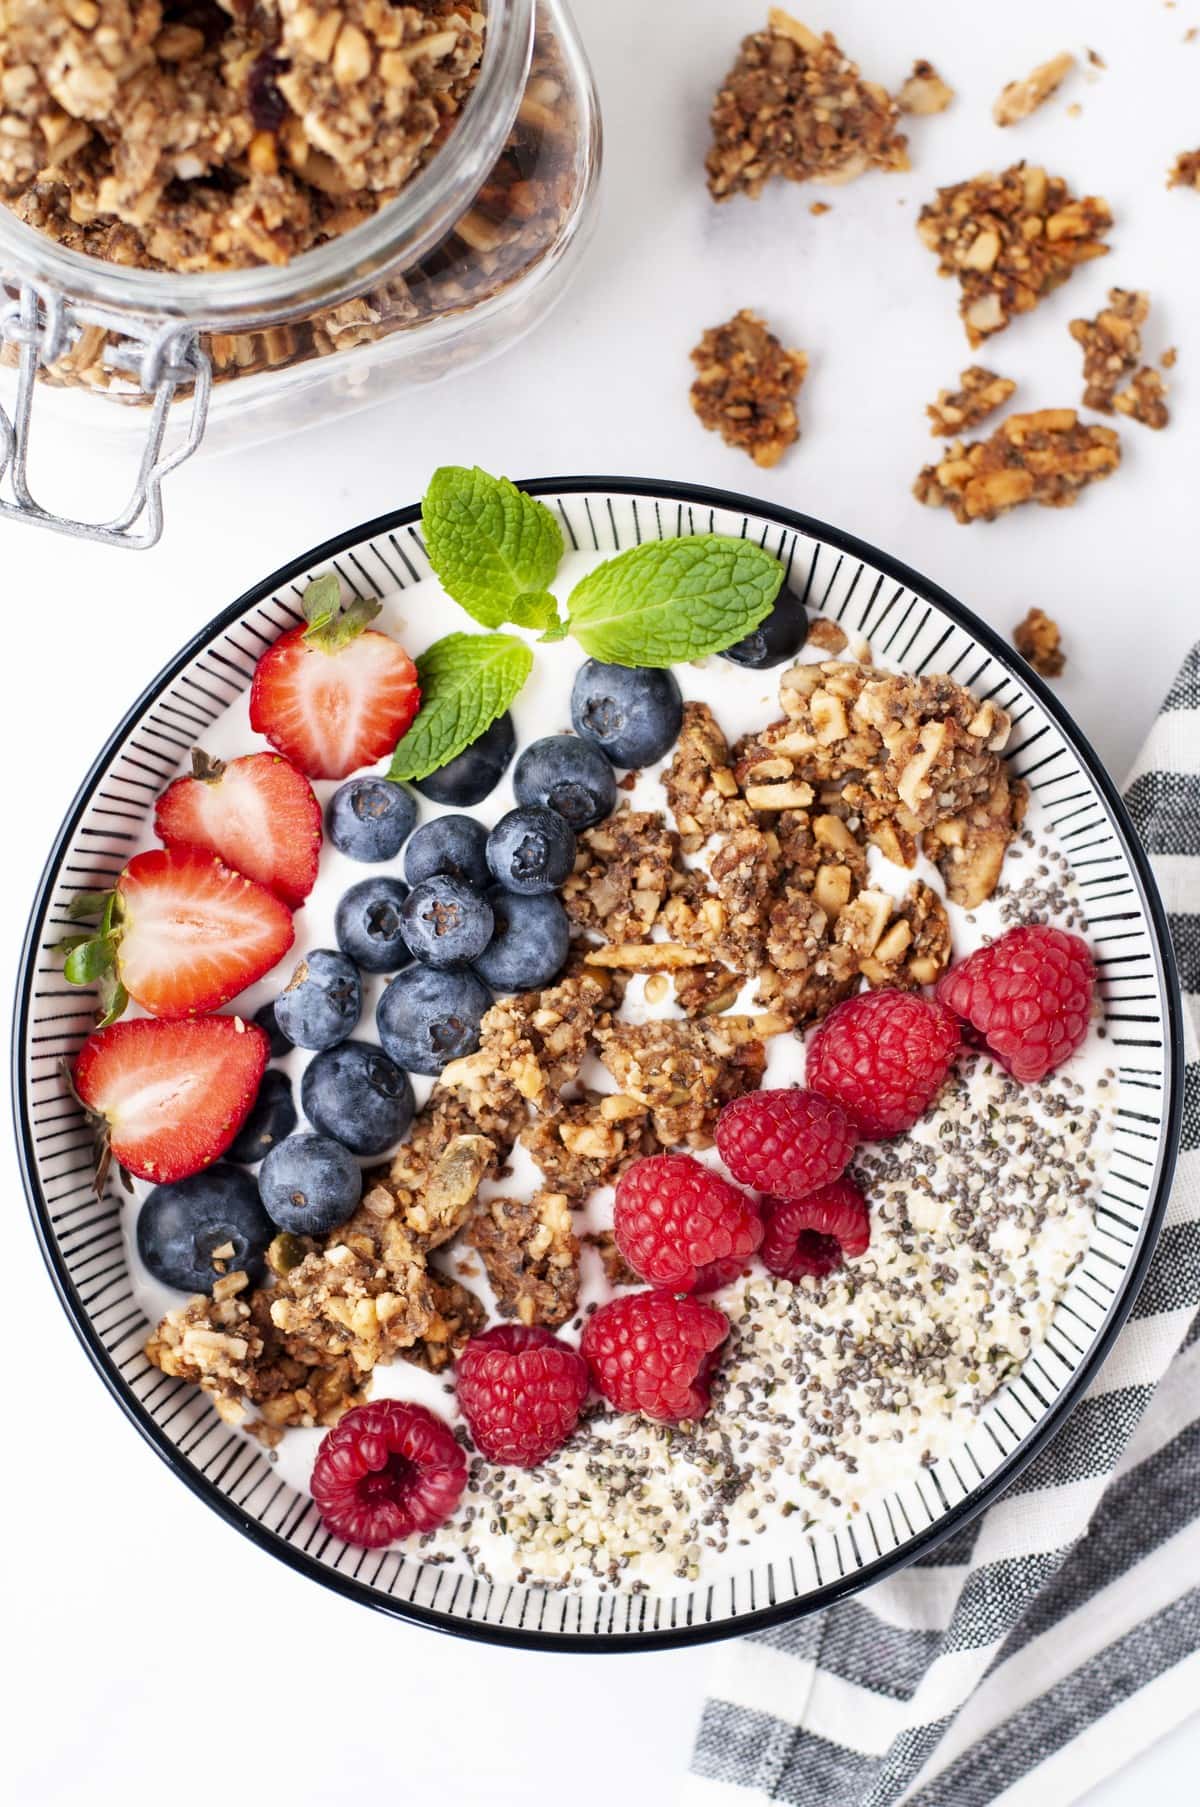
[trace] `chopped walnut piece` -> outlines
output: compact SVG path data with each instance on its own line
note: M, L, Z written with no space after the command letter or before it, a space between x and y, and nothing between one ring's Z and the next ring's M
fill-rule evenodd
M1155 430L1160 430L1169 424L1169 412L1166 402L1167 386L1160 374L1151 367L1142 366L1135 374L1129 384L1113 397L1114 405L1117 412Z
M1192 151L1180 152L1177 156L1169 174L1167 184L1168 188L1181 187L1191 187L1200 192L1200 148Z
M930 116L944 111L954 99L954 90L948 86L928 60L920 59L914 62L912 73L900 87L897 100L901 111L916 116Z
M1148 316L1150 304L1149 293L1112 288L1109 292L1109 304L1093 319L1076 318L1069 323L1070 334L1083 347L1085 386L1083 400L1085 406L1107 413L1113 412L1115 391L1137 367L1141 354L1140 328Z
M987 440L953 444L940 463L923 468L913 487L918 500L930 506L948 505L959 523L993 520L1009 509L1030 501L1057 508L1073 504L1084 486L1111 474L1120 463L1120 441L1113 428L1080 423L1074 409L1048 409L1009 417Z
M923 851L939 868L950 900L971 911L991 896L999 880L1005 853L1021 824L1028 801L1027 787L1019 781L1010 781L1005 767L1000 765L989 793L956 815L939 822L922 836Z
M718 201L740 192L757 198L768 179L847 181L872 168L907 170L906 139L895 131L899 109L880 85L865 81L830 33L819 36L778 8L772 8L767 28L743 39L738 58L717 94L710 116L714 141L706 159L709 193Z
M718 431L727 446L746 451L758 466L772 468L801 433L795 400L807 373L808 357L802 350L787 350L759 317L743 308L728 323L706 330L690 357L698 372L690 390L691 405L704 428Z
M672 881L679 840L656 812L634 812L624 805L605 821L579 835L575 866L562 888L561 897L570 918L581 928L600 932L606 940L629 943L649 936Z
M1020 654L1040 675L1049 678L1059 677L1065 667L1066 659L1061 643L1061 634L1057 623L1039 608L1031 607L1024 618L1013 631L1013 641Z
M959 309L971 345L1006 327L1014 316L1030 311L1045 294L1069 278L1078 265L1108 252L1102 238L1113 222L1107 202L1096 197L1074 197L1062 178L1048 176L1044 168L1017 163L998 175L988 173L938 190L935 200L922 208L917 227L923 243L938 256L939 274L957 277L961 290Z
M580 1204L598 1187L612 1185L631 1162L658 1151L659 1145L650 1125L647 1106L622 1095L587 1092L582 1100L566 1104L539 1117L522 1132L521 1141L540 1170L549 1189L566 1195L571 1204Z
M728 743L708 704L687 701L684 706L682 724L672 759L661 779L685 851L696 852L711 834L753 822L752 811L739 798L737 780L731 767Z
M421 1336L408 1347L400 1351L402 1359L435 1374L442 1372L454 1362L468 1341L483 1329L487 1320L486 1311L477 1296L457 1280L432 1268L428 1275L433 1314Z
M600 1058L624 1093L651 1109L654 1132L665 1146L711 1147L716 1119L724 1104L759 1085L765 1066L764 1038L789 1026L782 1017L766 1014L759 1016L718 1016L697 1020L658 1019L638 1025L614 1021L598 1032Z
M503 1316L517 1317L522 1324L557 1328L573 1314L579 1297L579 1245L572 1228L569 1201L563 1193L541 1191L528 1201L507 1197L494 1197L487 1202L465 1232L465 1241L480 1254Z
M932 423L930 430L934 436L952 436L975 426L1004 404L1016 390L1016 383L977 364L961 371L959 391L940 390L935 403L926 406L926 412Z
M443 1083L485 1094L500 1081L513 1085L523 1098L540 1108L548 1108L566 1085L576 1078L591 1041L616 999L608 974L589 970L569 972L555 986L502 999L487 1012L482 1020L480 1049L449 1064L443 1073Z
M1053 95L1067 75L1077 65L1073 53L1063 52L1033 69L1026 78L1008 83L1002 90L993 107L993 120L1001 127L1009 126L1027 118Z
M615 1287L643 1286L642 1278L628 1265L617 1246L613 1232L609 1229L587 1235L582 1239L584 1243L597 1249L608 1285Z

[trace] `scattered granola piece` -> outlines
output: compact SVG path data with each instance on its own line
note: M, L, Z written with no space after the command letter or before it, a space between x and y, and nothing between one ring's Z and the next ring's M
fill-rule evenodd
M740 192L757 198L768 179L847 181L873 167L900 171L909 167L904 137L896 132L899 109L880 85L865 81L829 32L819 36L778 8L772 8L767 29L745 37L736 62L718 92L710 115L714 141L706 159L709 193L718 201Z
M888 988L912 989L933 984L950 963L952 947L949 921L941 898L928 886L917 880L899 903L892 903L888 920L870 952L860 959L861 970L871 989Z
M742 309L727 323L707 330L690 357L698 370L689 395L693 409L705 429L719 431L726 445L747 452L758 466L772 468L800 434L795 398L807 374L808 356L798 349L785 350L777 337L749 309Z
M492 1197L465 1231L465 1241L480 1254L503 1316L518 1318L522 1324L557 1328L575 1312L579 1286L579 1243L573 1232L568 1198L562 1193L540 1191L527 1201L509 1197Z
M1191 187L1200 192L1200 148L1192 151L1178 153L1168 177L1167 187Z
M1044 409L1033 413L1011 415L987 440L952 444L942 462L923 468L913 487L918 500L930 506L948 505L958 522L991 521L1013 507L1032 501L1051 508L1072 505L1083 487L1112 473L1120 463L1120 439L1112 428L1080 423L1074 409Z
M998 884L1005 853L1023 820L1028 800L1027 787L1020 781L1010 781L1005 766L1000 763L989 792L952 817L940 821L922 835L922 849L937 866L945 883L949 900L971 911L991 896Z
M1060 676L1065 667L1066 659L1061 643L1061 633L1057 623L1039 608L1031 606L1026 616L1013 630L1013 641L1019 653L1041 676L1052 678Z
M1053 94L1076 63L1073 53L1063 52L1037 67L1024 79L1008 83L1002 90L993 107L993 120L1001 127L1010 126L1028 117Z
M1092 320L1077 318L1068 323L1071 336L1083 347L1085 387L1083 399L1085 406L1107 413L1113 412L1113 398L1123 379L1136 369L1141 355L1140 328L1148 316L1150 299L1146 291L1109 290L1109 305Z
M933 424L929 430L935 436L951 436L976 425L1004 404L1016 390L1016 383L979 365L972 365L960 373L960 389L955 392L940 389L935 403L927 405L926 412Z
M608 940L626 942L647 938L670 888L679 843L677 835L667 827L661 815L654 812L631 811L625 804L606 820L578 836L575 870L562 887L561 897L568 914L578 927L600 933Z
M810 214L816 217L819 217L832 211L831 205L821 201L815 201L810 204L809 209Z
M1143 366L1137 371L1129 384L1114 396L1113 403L1117 412L1154 430L1160 430L1169 424L1169 412L1166 402L1167 387L1161 375L1151 367Z
M1044 294L1068 279L1078 265L1108 252L1102 239L1113 220L1106 200L1072 195L1064 179L1048 176L1044 168L1017 163L998 175L988 173L938 190L935 200L922 208L917 228L924 243L939 259L939 274L957 277L961 288L959 311L972 346L1006 327L1014 316L1030 311Z
M1177 361L1178 355L1177 347L1172 346L1166 349L1163 353L1160 359L1160 364L1162 368L1170 369L1174 367Z
M1106 69L1107 65L1104 58L1095 49L1088 47L1086 53L1089 64L1095 68Z
M929 60L919 59L913 63L912 73L901 86L897 98L901 112L917 116L930 116L944 111L954 99L954 90L947 85Z
M617 1247L614 1234L610 1229L587 1235L582 1239L584 1243L595 1248L599 1254L608 1284L615 1287L624 1286L642 1286L642 1279L627 1263Z
M810 623L806 644L831 656L835 656L845 650L848 644L848 638L844 629L836 622L828 617L818 615L813 617Z
M434 1314L421 1336L411 1345L400 1352L402 1359L435 1374L442 1372L453 1363L467 1342L484 1328L488 1316L478 1296L458 1281L431 1268L428 1277Z

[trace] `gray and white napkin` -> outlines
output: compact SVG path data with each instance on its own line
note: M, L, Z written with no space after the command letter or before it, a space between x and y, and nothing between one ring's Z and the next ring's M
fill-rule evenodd
M717 1659L683 1797L686 1807L748 1807L752 1798L820 1807L1063 1807L1200 1708L1200 650L1198 645L1184 664L1130 779L1125 800L1152 862L1170 922L1184 993L1186 1082L1181 1154L1161 1240L1133 1312L1097 1378L1059 1434L988 1512L906 1571L821 1614L723 1647Z

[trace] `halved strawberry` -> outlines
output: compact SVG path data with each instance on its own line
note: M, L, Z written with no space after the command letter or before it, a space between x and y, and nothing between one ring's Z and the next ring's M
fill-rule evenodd
M322 810L308 780L285 759L274 753L255 753L224 762L212 759L197 749L192 755L193 777L175 780L157 801L154 829L167 847L188 846L209 850L242 875L262 883L292 909L309 895L317 875L322 835Z
M126 993L155 1017L176 1018L197 1015L216 1009L268 972L293 945L294 931L290 910L266 887L230 869L213 855L193 847L149 851L132 858L118 879L114 894L104 901L99 934L71 947L63 972L71 983L90 983L97 980L113 994L106 999L105 1022L122 1014Z
M80 1050L73 1076L74 1090L85 1108L107 1125L107 1143L113 1157L132 1174L154 1183L179 1180L210 1165L229 1147L252 1106L270 1055L269 1038L260 1027L235 1016L214 1016L180 1023L133 1018L92 1034Z
M302 602L307 624L285 633L260 659L251 685L250 725L311 778L341 778L391 752L414 718L421 698L414 664L400 645L388 635L366 627L380 609L379 603L358 598L342 608L337 577L329 573L309 585Z

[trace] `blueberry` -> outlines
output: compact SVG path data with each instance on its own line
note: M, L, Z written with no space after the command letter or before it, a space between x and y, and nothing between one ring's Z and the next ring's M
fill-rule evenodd
M264 1075L255 1101L237 1136L226 1153L232 1161L253 1165L260 1161L274 1144L288 1137L296 1127L297 1117L289 1076L279 1068L269 1068Z
M611 763L596 746L575 736L563 734L536 740L522 752L514 770L513 787L518 805L543 805L558 811L577 833L610 815L616 803L616 780Z
M475 969L496 992L532 991L550 983L566 961L569 943L569 922L562 905L554 895L520 896L495 885L488 894L496 923L491 942L475 962Z
M769 615L749 634L722 653L722 657L739 665L755 669L771 668L794 656L805 644L809 627L808 616L800 599L790 590L782 588Z
M348 1041L315 1056L302 1077L301 1096L304 1113L313 1128L361 1156L377 1156L398 1142L409 1128L415 1108L409 1076L375 1045L358 1041Z
M318 949L309 954L296 968L286 990L276 999L275 1008L280 1028L296 1046L316 1050L327 1048L346 1038L352 1031L360 1017L362 1004L361 983L356 968L344 954L329 949Z
M682 697L677 682L668 670L622 667L588 659L577 673L571 696L571 720L577 734L600 748L614 765L627 768L641 768L663 757L677 739L682 721Z
M362 1190L362 1171L348 1150L326 1135L300 1134L291 1136L271 1150L259 1170L258 1181L263 1206L274 1224L297 1235L322 1235L343 1225L358 1205Z
M493 910L482 894L464 881L444 874L422 880L409 894L402 913L402 933L413 957L439 970L467 967L487 946L493 931Z
M254 1014L253 1021L267 1033L269 1040L269 1051L271 1059L278 1059L289 1053L293 1045L280 1029L276 1017L274 1001L269 1001Z
M485 852L487 834L482 824L468 816L451 814L439 817L420 827L411 838L405 851L405 875L410 885L415 885L427 878L442 874L461 879L483 890L490 881Z
M487 840L487 856L490 869L495 879L506 888L523 895L533 895L552 891L562 884L573 869L576 844L574 832L562 816L549 807L531 806L511 810L496 824Z
M393 972L408 964L411 956L402 934L402 912L409 890L400 880L375 874L351 886L339 901L335 916L335 934L341 951L367 973Z
M479 1045L481 1019L492 1003L491 994L481 980L470 972L442 972L416 964L390 981L377 1006L377 1030L385 1052L399 1065L411 1072L435 1076L452 1060L474 1051Z
M223 1272L246 1271L252 1284L260 1284L264 1276L263 1256L274 1234L274 1226L265 1214L254 1178L240 1168L219 1162L178 1182L156 1186L144 1202L137 1220L137 1246L142 1262L155 1279L187 1293L207 1293ZM215 1257L221 1266L214 1266L214 1253L231 1245L233 1252Z
M505 712L461 753L441 767L416 783L416 788L431 801L454 808L461 808L479 803L492 791L510 762L515 750L515 733L510 713Z
M326 826L330 841L342 853L355 860L366 863L379 863L394 859L415 825L417 806L410 793L398 784L384 778L373 776L355 778L340 786L330 800L326 815Z

